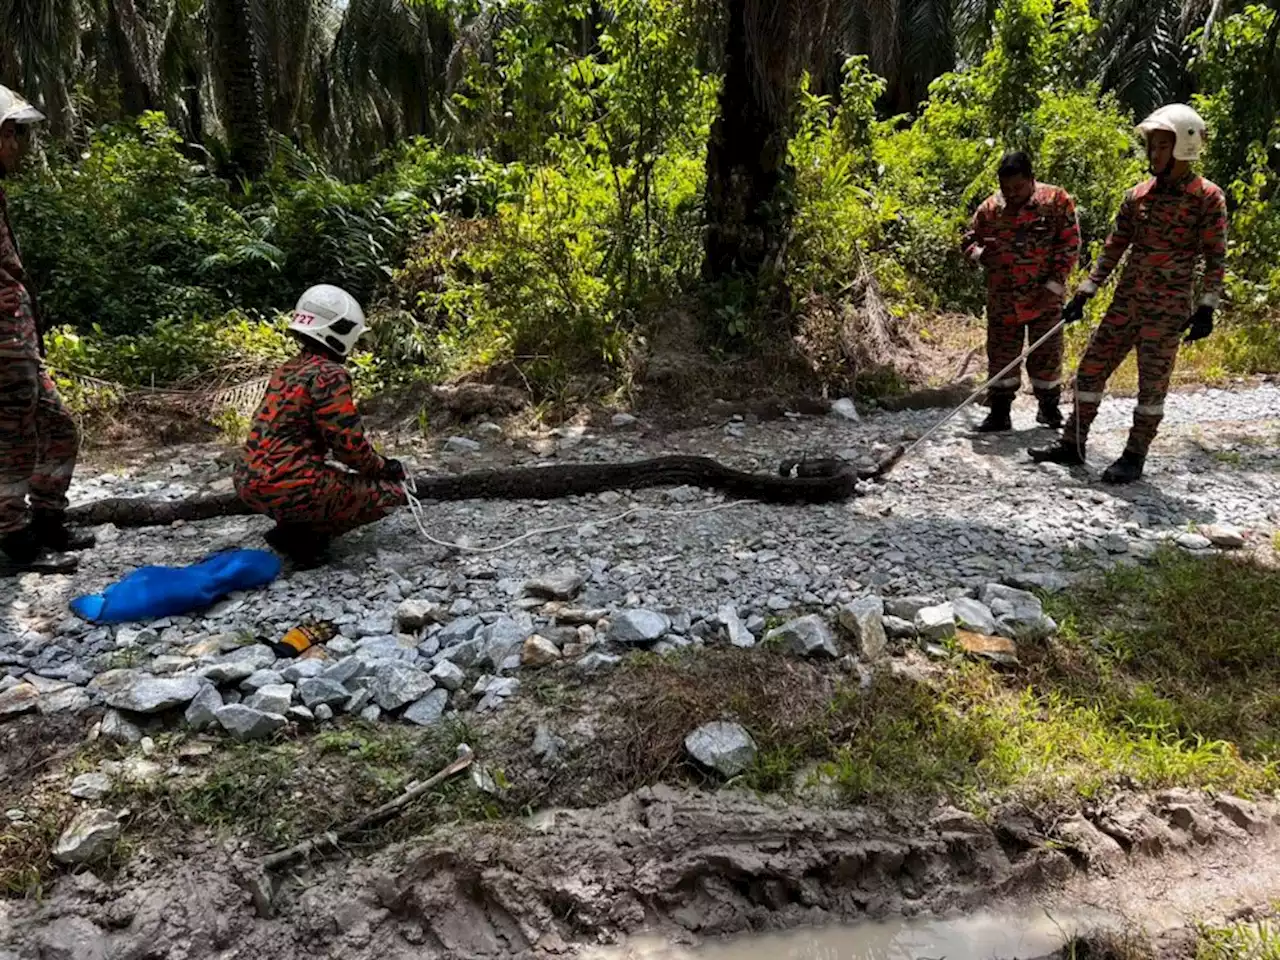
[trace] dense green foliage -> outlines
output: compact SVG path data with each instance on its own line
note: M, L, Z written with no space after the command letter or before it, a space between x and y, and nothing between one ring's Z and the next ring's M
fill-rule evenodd
M700 310L720 345L755 345L778 333L778 313L793 332L818 305L838 303L870 276L896 316L982 309L980 277L958 254L958 238L973 208L994 186L994 168L1004 148L1030 149L1042 179L1067 187L1078 200L1086 241L1095 252L1127 188L1146 175L1130 111L1097 83L1092 50L1107 28L1085 1L1008 0L995 6L990 34L970 67L934 78L926 101L910 116L883 115L887 85L860 56L845 62L839 86L807 76L796 93L778 229L788 232L782 259L762 276L709 287L701 281L708 135L716 110L717 72L708 64L705 8L680 0L511 0L453 60L452 140L404 139L364 160L365 176L344 180L319 155L279 139L270 168L254 182L228 183L156 112L100 127L77 149L53 143L38 168L5 188L49 321L65 329L50 345L55 366L129 382L178 382L208 370L251 367L281 350L279 337L250 318L272 319L312 282L342 283L374 309L374 354L359 361L366 384L512 364L537 388L555 391L577 377L618 374L647 322L669 310ZM1202 52L1186 62L1213 133L1206 169L1231 192L1233 210L1228 313L1239 331L1221 360L1225 369L1248 370L1262 352L1280 353L1270 320L1280 306L1274 251L1280 241L1280 124L1267 96L1250 96L1272 61L1274 11L1251 6L1217 24Z

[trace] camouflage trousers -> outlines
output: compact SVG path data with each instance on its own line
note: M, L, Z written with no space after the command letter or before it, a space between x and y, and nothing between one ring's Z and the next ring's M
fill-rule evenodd
M1139 381L1138 396L1126 451L1144 458L1156 436L1164 414L1164 401L1169 388L1186 320L1185 314L1154 313L1148 303L1145 310L1112 310L1095 331L1075 375L1075 406L1064 428L1063 438L1085 438L1103 400L1107 382L1131 351L1136 351Z
M1052 329L1062 317L1056 312L1023 325L1006 324L998 320L988 321L987 340L988 377L993 378L1008 365L1014 362L1025 348L1038 340ZM1036 395L1056 397L1061 391L1064 344L1062 332L1058 331L1024 360L1027 374ZM993 398L1001 396L1014 397L1020 388L1022 381L1021 370L1016 368L997 381L992 381L989 395Z
M70 485L79 449L79 433L75 422L60 400L52 379L36 360L0 358L0 535L23 529L29 519L28 508L64 511L68 504L66 494Z
M324 536L335 537L386 517L407 502L399 485L358 475L323 464L302 466L284 477L266 480L252 476L244 469L238 467L234 478L238 495L250 508L271 518L279 524L303 525Z

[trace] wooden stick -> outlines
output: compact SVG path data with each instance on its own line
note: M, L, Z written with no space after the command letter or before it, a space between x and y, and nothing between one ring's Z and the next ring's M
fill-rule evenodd
M336 847L341 839L353 835L397 814L412 802L421 797L447 779L470 767L474 760L474 753L465 744L459 747L459 758L425 781L372 811L331 831L311 837L293 846L265 857L261 865L266 870L276 869L308 855L326 845Z

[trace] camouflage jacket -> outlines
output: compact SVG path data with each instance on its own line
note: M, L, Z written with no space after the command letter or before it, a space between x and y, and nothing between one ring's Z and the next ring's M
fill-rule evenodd
M1226 199L1221 189L1205 178L1190 173L1177 181L1162 185L1155 177L1128 191L1102 253L1080 292L1091 294L1107 281L1128 250L1128 258L1120 282L1121 291L1129 296L1155 299L1153 306L1173 312L1189 312L1196 283L1196 261L1203 260L1200 304L1218 306L1224 282L1227 233Z
M19 248L9 220L6 195L0 187L0 290L18 290L21 302L16 315L8 311L0 311L0 358L32 360L40 357L40 351L36 303L28 285L28 279L22 264Z
M243 477L260 484L322 467L327 454L364 476L376 476L382 472L385 460L375 451L365 435L362 419L355 406L350 375L343 364L305 351L276 369L254 419L243 457L237 467Z
M980 262L987 271L988 322L1020 326L1060 309L1066 282L1079 257L1080 233L1074 202L1068 193L1060 187L1037 183L1031 198L1017 211L1010 210L999 192L990 197L978 208L965 235L962 248L965 255Z

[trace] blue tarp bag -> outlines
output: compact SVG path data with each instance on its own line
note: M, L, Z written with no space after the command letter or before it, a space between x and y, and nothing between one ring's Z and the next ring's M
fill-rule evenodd
M280 573L282 562L273 552L258 550L233 550L215 554L195 564L184 567L146 566L133 571L98 594L77 597L69 603L72 611L83 620L97 624L133 622L185 614L210 605L233 591L259 588L273 581Z

